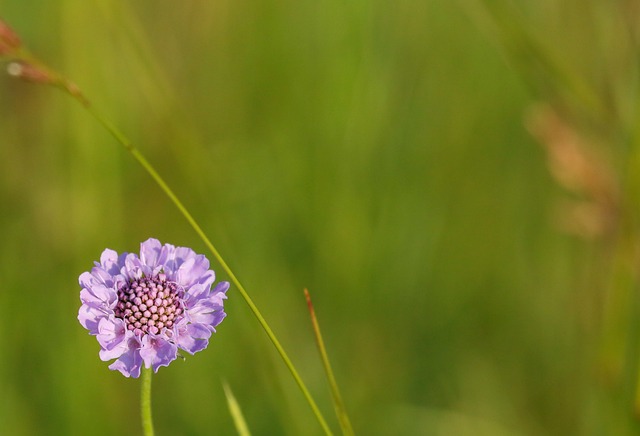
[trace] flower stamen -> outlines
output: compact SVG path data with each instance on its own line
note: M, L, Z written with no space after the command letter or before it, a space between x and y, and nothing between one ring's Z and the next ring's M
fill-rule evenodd
M170 328L182 318L183 311L182 302L184 291L174 282L168 282L165 274L159 274L152 277L144 277L132 280L118 291L118 300L114 313L116 317L124 320L128 330L133 331L135 335L140 336L150 333L156 335L164 328Z

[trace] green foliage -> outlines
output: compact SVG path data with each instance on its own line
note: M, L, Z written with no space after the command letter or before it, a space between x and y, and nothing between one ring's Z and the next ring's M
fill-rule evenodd
M327 417L332 419L330 398L301 290L311 288L334 371L356 434L490 434L635 434L633 407L637 376L637 292L634 251L638 214L632 194L637 193L636 24L627 8L634 2L561 1L429 1L281 2L233 1L191 2L50 0L36 10L26 1L0 0L0 13L42 59L69 77L134 141L184 201L243 282L284 345ZM148 237L206 252L201 242L154 183L112 138L70 99L48 88L0 77L0 308L0 393L0 427L5 434L139 434L139 381L126 379L99 360L97 344L75 320L79 304L77 278L106 247L133 252ZM322 434L281 360L234 289L229 290L228 317L206 351L160 370L153 385L154 423L158 434L233 434L235 430L219 380L228 379L252 434ZM609 158L621 186L622 220L613 235L587 240L563 233L555 224L556 205L570 195L549 175L546 152L525 129L525 116L538 101L546 103Z

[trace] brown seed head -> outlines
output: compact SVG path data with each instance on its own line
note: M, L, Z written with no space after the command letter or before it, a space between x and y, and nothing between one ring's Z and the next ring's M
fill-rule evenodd
M21 47L21 42L19 36L0 18L0 56L5 56L11 54Z
M532 110L526 122L528 128L546 150L549 170L558 184L577 198L566 206L562 207L559 214L561 227L586 238L593 238L609 234L616 228L619 208L619 182L604 149L591 141L557 110L549 105L539 105Z

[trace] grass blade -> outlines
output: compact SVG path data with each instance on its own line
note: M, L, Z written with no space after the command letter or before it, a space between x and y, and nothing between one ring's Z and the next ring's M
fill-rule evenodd
M239 405L231 389L226 382L222 382L223 387L230 413L232 417L237 431L239 436L250 436L250 432L247 425Z
M310 295L306 288L304 291L314 331L316 337L316 341L321 357L325 371L330 387L335 410L343 434L347 436L353 436L354 432L350 422L349 418L330 364L317 319Z

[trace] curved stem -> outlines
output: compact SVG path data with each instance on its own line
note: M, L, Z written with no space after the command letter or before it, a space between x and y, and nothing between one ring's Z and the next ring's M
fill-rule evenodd
M151 396L151 389L152 369L143 367L142 372L141 399L141 417L144 436L153 436L154 432L152 419Z
M72 93L67 92L82 104L93 117L108 130L115 139L126 148L154 180L179 210L207 247L235 286L264 330L283 360L320 424L327 435L333 435L318 407L287 354L265 319L238 279L197 222L180 200L154 168L133 144L114 126L97 112L84 98L80 98Z
M29 81L51 85L59 88L82 105L120 144L124 146L147 172L175 205L208 248L237 289L277 350L306 399L318 421L327 435L333 435L319 409L291 361L268 324L240 282L196 221L179 199L153 167L125 135L120 132L114 125L96 111L90 103L76 86L54 71L50 69L36 58L24 47L18 47L11 53L14 58L23 63L17 65L11 74ZM143 421L145 417L145 403L148 408L148 430L145 426L145 435L152 435L150 400L150 370L143 369Z

